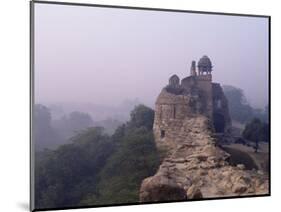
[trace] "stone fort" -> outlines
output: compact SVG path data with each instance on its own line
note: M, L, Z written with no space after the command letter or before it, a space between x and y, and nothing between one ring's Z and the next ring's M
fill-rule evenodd
M219 83L212 83L212 76L213 66L209 57L205 55L198 62L197 67L195 61L192 61L190 71L190 75L184 78L180 81L179 77L176 75L171 76L169 80L169 84L163 88L156 101L155 113L154 130L155 139L158 145L163 146L173 144L168 144L171 140L175 140L183 124L184 119L190 116L203 115L207 117L212 122L211 126L213 126L213 131L218 134L225 134L230 133L231 125L231 119L229 113L227 100Z
M157 171L154 175L143 180L140 189L139 196L140 202L150 202L193 199L214 198L225 196L238 196L258 194L268 194L269 185L268 176L255 170L245 170L245 166L241 164L234 166L228 163L230 155L221 148L218 144L219 137L226 137L230 134L231 124L228 108L228 103L220 84L212 82L212 74L213 68L211 60L207 56L203 56L198 62L197 67L195 61L191 62L190 76L186 77L180 81L177 75L170 76L169 84L163 88L156 101L155 115L153 129L156 145L159 150L163 150L163 160Z

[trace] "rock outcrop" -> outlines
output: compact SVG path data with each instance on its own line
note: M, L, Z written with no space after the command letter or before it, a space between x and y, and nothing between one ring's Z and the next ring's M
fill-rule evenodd
M199 62L198 66L199 70L197 74L194 60L192 63L191 75L185 78L179 83L180 79L175 74L171 77L167 86L163 88L156 101L155 113L153 130L156 144L159 151L165 152L165 157L157 172L154 176L144 179L140 189L140 201L145 202L179 200L250 195L268 193L268 176L260 171L252 170L246 170L244 165L231 166L228 162L230 155L218 147L217 138L225 135L230 136L231 120L229 114L227 100L219 83L212 83L212 63L208 57L204 56Z
M227 161L229 155L221 149L215 145L216 141L212 136L212 131L210 126L210 122L205 116L198 115L186 117L183 121L182 127L177 137L176 143L163 161L155 175L145 179L142 183L140 191L140 202L164 201L175 200L194 199L209 198L231 196L238 196L260 194L268 194L268 177L263 173L252 170L245 170L243 165L234 166L230 166Z

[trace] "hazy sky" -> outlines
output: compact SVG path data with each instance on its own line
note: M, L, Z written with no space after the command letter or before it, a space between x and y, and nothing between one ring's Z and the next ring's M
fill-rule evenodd
M98 104L109 104L116 105L125 99L138 99L145 104L153 105L158 94L167 83L170 76L175 73L181 78L189 75L191 60L198 60L205 54L209 56L213 63L213 81L236 86L243 89L251 104L256 107L264 107L268 100L268 19L262 18L214 15L119 9L42 4L36 3L35 10L35 102L90 102Z

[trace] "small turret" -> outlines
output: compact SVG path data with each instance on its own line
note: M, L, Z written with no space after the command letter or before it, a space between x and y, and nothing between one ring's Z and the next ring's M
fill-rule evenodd
M176 75L174 75L169 78L169 84L164 88L169 92L177 95L182 94L183 90L182 86L180 84L180 78Z
M178 76L174 74L174 75L169 78L169 86L174 88L178 88L179 86L179 82L180 80Z
M190 72L190 76L196 76L197 75L196 70L196 62L194 61L192 61Z

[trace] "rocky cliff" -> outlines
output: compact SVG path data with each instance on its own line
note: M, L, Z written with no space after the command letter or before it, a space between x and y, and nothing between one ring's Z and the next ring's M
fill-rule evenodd
M218 135L223 136L230 136L231 121L228 109L228 102L219 83L212 83L211 68L211 64L207 61L209 65L207 74L197 75L194 62L192 64L191 76L185 78L180 82L179 76L173 75L169 80L169 84L162 89L156 101L153 131L157 147L160 152L165 152L165 157L157 172L154 176L144 179L140 189L140 201L145 202L179 200L223 197L262 194L268 194L269 190L268 180L268 176L261 171L251 170L246 170L244 165L231 166L228 161L230 155L221 149L218 145Z
M145 179L142 183L140 190L140 202L164 201L207 198L234 196L238 196L260 194L268 194L268 177L262 172L254 170L245 170L244 165L230 166L227 162L229 155L220 148L216 146L216 142L212 135L213 134L210 121L205 116L199 115L185 117L181 128L178 132L176 145L172 146L170 151L164 159L157 172L154 176Z

